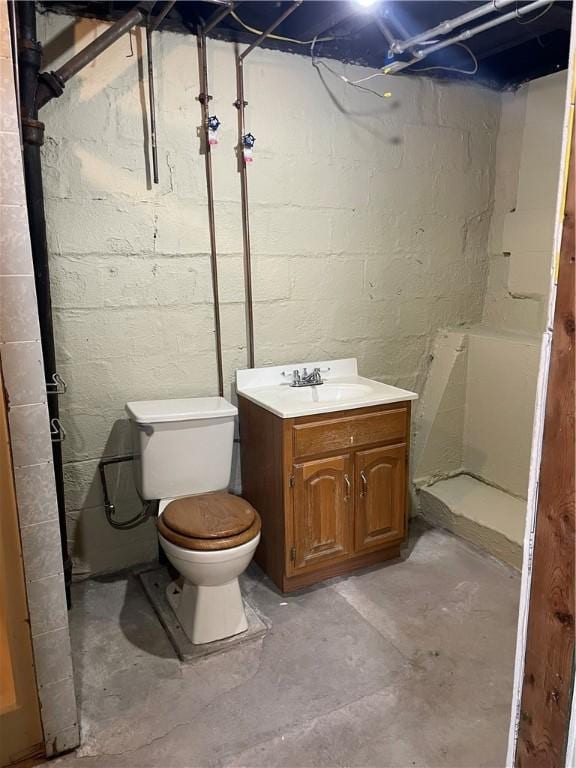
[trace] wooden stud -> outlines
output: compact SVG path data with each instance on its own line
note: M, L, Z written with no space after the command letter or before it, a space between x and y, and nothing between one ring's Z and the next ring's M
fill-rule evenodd
M574 672L575 626L575 321L575 156L573 144L570 162L567 200L563 228L546 405L542 452L524 671L519 729L515 760L516 768L560 768L564 766Z

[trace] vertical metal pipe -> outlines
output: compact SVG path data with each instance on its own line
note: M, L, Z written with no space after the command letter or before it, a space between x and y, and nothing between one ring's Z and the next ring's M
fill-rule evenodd
M235 103L238 113L238 136L237 157L241 186L241 203L244 263L245 299L247 338L247 360L249 368L253 368L255 363L254 326L250 232L247 171L243 150L243 138L245 134L245 109L247 105L244 94L244 86L243 65L244 59L268 37L284 20L300 6L303 0L295 0L283 13L242 52L236 51L236 66L237 98Z
M41 56L41 46L36 39L36 12L33 0L17 3L21 115L23 143L23 160L29 224L45 377L46 382L52 381L56 368L56 361L53 328L48 254L40 148L43 142L44 126L38 119L38 111L36 97ZM64 574L68 607L70 607L70 588L72 572L72 563L68 552L67 539L61 442L52 441L52 449ZM59 418L58 394L48 392L47 400L50 422Z
M152 50L152 28L148 25L146 29L147 63L149 96L150 120L150 126L153 173L153 180L155 184L159 183L157 143L156 116L153 57Z
M210 244L210 257L215 327L215 339L219 396L224 396L224 388L219 291L215 221L213 185L211 147L209 140L209 131L208 124L210 96L208 90L208 75L206 49L206 38L204 33L200 28L197 33L197 40L200 82L200 93L198 99L201 105L202 133L202 139L204 143L204 152Z
M243 241L244 267L245 295L247 341L247 363L249 368L253 368L255 364L252 277L248 192L247 173L246 163L243 156L243 137L245 133L245 108L247 104L244 97L243 58L237 51L236 61L237 99L235 103L238 114L238 143L237 150L238 170L240 175L241 189L241 206Z

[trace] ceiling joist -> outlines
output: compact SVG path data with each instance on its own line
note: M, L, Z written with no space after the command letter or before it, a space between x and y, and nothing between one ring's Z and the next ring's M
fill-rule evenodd
M410 60L410 52L415 50L427 30L450 28L450 24L460 16L469 16L469 23L455 25L452 34L432 38L439 43L495 18L494 14L504 14L516 11L521 16L528 5L535 10L526 16L486 30L465 42L478 62L477 72L466 74L461 73L462 53L455 44L426 56L433 68L427 75L445 79L472 79L480 84L499 89L514 87L527 80L555 72L567 66L572 3L568 0L558 0L535 7L533 0L499 0L495 3L455 1L397 0L376 3L369 9L362 9L355 0L304 0L296 12L285 18L272 35L262 40L261 46L310 56L310 46L295 43L329 35L333 40L324 40L316 47L315 56L382 69L399 58ZM258 36L249 30L265 31L290 6L290 2L260 2L243 1L210 30L210 37L251 45ZM161 29L188 34L213 17L215 3L179 0L175 3L158 2L151 13L154 20L164 13ZM37 4L40 10L116 21L126 13L126 3L121 0L42 0ZM402 63L403 75L416 74L421 59L416 58L409 67ZM545 37L546 45L536 42Z

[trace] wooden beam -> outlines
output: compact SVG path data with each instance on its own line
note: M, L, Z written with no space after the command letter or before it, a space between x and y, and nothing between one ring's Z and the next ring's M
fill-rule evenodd
M575 626L575 310L575 153L573 142L570 161L567 199L561 246L545 416L527 633L527 639L518 740L515 761L516 768L564 768L574 674Z

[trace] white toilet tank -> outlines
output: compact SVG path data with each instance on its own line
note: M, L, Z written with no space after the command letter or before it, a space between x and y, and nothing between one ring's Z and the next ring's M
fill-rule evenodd
M234 418L238 410L222 397L199 398L130 402L125 406L131 420L135 458L135 477L138 490L144 500L171 498L227 489L230 480L234 433Z

